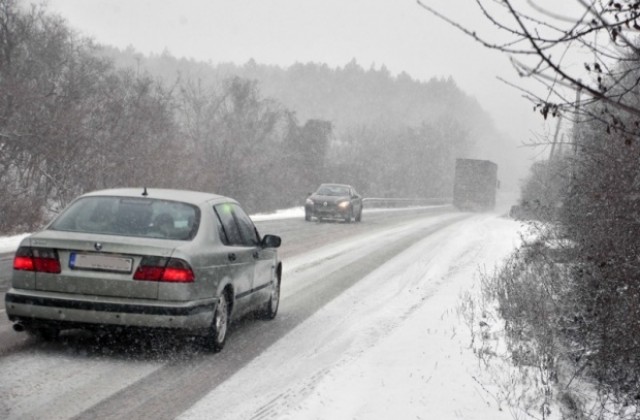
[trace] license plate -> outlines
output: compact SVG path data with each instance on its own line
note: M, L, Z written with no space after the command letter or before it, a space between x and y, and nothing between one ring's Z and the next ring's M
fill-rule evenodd
M132 270L133 262L132 258L92 254L71 253L69 263L70 268L75 269L83 269L104 271L123 272L130 273Z

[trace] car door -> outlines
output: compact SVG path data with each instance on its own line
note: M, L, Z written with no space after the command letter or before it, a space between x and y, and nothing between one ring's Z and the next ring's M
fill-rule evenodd
M255 265L253 284L252 290L254 294L254 303L258 304L265 301L270 292L271 281L274 275L275 271L276 250L272 248L263 249L260 245L260 237L254 224L250 218L240 207L236 207L235 210L236 219L240 228L240 232L247 244L251 244L254 248L253 254Z
M251 301L256 258L254 254L256 246L252 244L248 244L241 231L236 215L236 207L238 206L233 203L222 203L214 206L214 210L221 224L220 238L225 248L234 290L234 314L239 315L250 309L252 303Z

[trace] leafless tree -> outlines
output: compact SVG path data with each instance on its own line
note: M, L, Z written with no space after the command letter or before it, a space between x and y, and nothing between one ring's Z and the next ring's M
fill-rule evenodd
M609 128L630 128L621 121L620 111L632 118L634 126L640 119L640 105L632 94L640 82L640 50L636 39L640 26L640 2L636 0L575 0L569 2L522 0L474 0L475 5L493 29L479 32L462 23L458 16L447 15L432 0L416 0L422 9L452 25L487 48L503 52L509 55L514 68L519 76L536 80L544 89L540 91L524 90L525 95L532 101L545 118L574 111L578 100L586 110L589 104L601 104L597 112L589 112L590 117L603 119L609 124Z

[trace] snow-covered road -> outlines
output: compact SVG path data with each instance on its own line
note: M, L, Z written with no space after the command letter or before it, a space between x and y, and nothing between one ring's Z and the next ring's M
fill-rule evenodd
M460 293L477 287L479 270L491 270L519 244L519 224L501 217L481 215L467 219L427 237L385 264L323 308L180 417L184 420L217 418L225 419L512 419L508 412L502 411L487 391L492 385L482 383L482 373L470 348L470 335L457 313Z
M519 223L494 215L473 215L461 218L459 214L440 214L401 223L386 229L363 229L362 233L286 258L281 313L276 323L291 324L296 300L318 287L318 281L347 282L347 268L367 259L380 259L364 278L352 279L316 310L311 311L264 349L254 349L255 354L209 392L203 391L200 400L187 411L176 410L180 419L385 419L393 418L484 419L512 418L492 400L490 383L483 383L478 363L469 347L470 334L457 312L460 292L476 288L479 270L491 271L519 242ZM144 382L152 383L154 377L183 376L182 383L188 386L191 377L203 387L207 387L207 370L222 370L222 362L236 357L232 352L245 343L244 339L234 346L233 341L221 355L204 355L187 348L150 357L126 350L98 349L91 345L56 343L42 347L30 344L22 350L0 357L0 418L41 418L64 419L108 412L110 405L103 405L102 410L89 410L105 400L124 401L134 407L159 396L133 392ZM395 243L413 244L397 255L385 256L380 250ZM259 324L244 330L261 331Z

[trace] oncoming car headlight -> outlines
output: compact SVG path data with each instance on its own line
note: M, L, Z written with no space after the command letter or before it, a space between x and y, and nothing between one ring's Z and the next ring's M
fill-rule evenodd
M350 206L350 202L348 201L342 201L344 202L340 202L338 205L339 208L344 209L348 208Z

